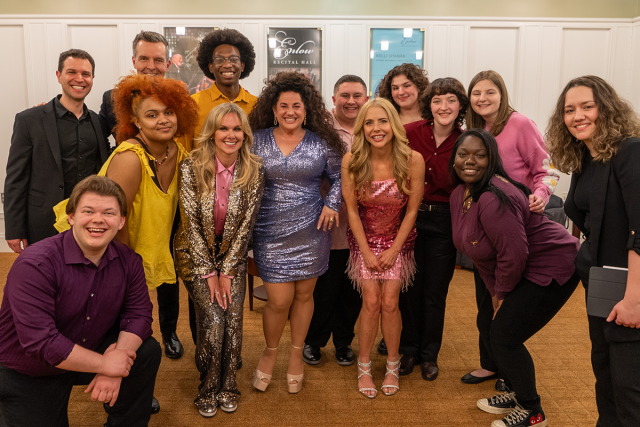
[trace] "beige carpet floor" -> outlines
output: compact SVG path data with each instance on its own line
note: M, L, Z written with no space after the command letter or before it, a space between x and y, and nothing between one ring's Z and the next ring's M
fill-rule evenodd
M163 358L156 384L155 395L161 403L161 413L152 416L150 426L339 426L414 426L455 427L488 426L498 417L476 409L475 400L494 395L493 381L477 385L464 385L459 379L465 373L478 367L478 354L473 274L457 269L449 291L443 346L439 357L440 377L434 382L422 381L419 369L401 379L399 393L389 398L379 393L377 398L369 400L357 393L356 366L342 367L335 363L332 342L323 350L323 361L317 366L306 366L303 391L296 395L288 395L286 387L287 356L290 342L288 325L280 344L280 354L271 385L264 394L251 387L251 376L264 346L262 327L263 302L255 300L254 311L249 311L248 299L245 303L244 342L243 352L244 366L238 373L239 387L242 393L237 412L230 414L220 412L212 419L201 418L193 404L199 378L194 363L194 346L190 338L187 316L187 293L181 290L181 311L178 333L185 347L185 354L179 361ZM590 365L590 351L583 289L580 285L570 300L550 324L526 343L536 364L538 390L551 427L595 426L597 416L594 393L594 379ZM91 401L79 386L73 391L69 407L70 426L101 426L106 417L101 404ZM384 359L373 350L372 354L374 381L380 387L384 371ZM9 268L16 256L0 254L0 297ZM154 336L160 341L157 313L154 308ZM358 340L357 333L352 347L357 350ZM156 295L152 292L151 298L155 305Z

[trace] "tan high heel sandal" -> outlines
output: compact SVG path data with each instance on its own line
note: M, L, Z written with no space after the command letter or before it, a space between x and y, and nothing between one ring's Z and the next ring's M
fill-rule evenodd
M289 393L294 394L300 392L302 388L302 384L304 373L299 375L294 375L287 373L287 384ZM303 347L299 347L292 345L292 348L297 349L303 349Z
M273 374L267 374L262 372L256 368L253 374L252 385L258 390L264 392L267 388L270 383ZM266 347L267 350L273 351L277 351L279 348L272 348Z
M357 379L359 380L362 376L367 375L373 379L371 372L371 366L372 362L370 361L367 363L363 363L357 358L357 362L358 370L359 374ZM370 399L376 398L377 394L377 388L368 388L359 388L358 391L364 396ZM364 392L366 391L373 391L374 393L373 395L369 395ZM363 369L367 367L369 369Z
M396 362L390 362L387 358L387 363L386 368L385 377L390 374L394 376L399 380L398 369L399 371L400 357ZM391 396L395 394L399 391L399 386L395 385L385 385L383 382L381 389L386 396ZM383 388L390 388L395 389L391 392L385 392ZM389 369L389 366L396 366L392 369Z

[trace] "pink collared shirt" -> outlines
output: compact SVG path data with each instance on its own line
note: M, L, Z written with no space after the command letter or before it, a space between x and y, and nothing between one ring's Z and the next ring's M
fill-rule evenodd
M229 168L225 168L216 156L216 165L215 198L214 210L215 232L216 236L220 236L223 234L227 210L228 206L227 205L236 162L233 163Z

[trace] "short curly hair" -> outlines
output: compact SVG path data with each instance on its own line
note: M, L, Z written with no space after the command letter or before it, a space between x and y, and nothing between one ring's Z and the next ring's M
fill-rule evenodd
M414 64L410 63L404 63L393 68L386 74L379 85L376 96L384 98L391 102L398 112L400 112L400 106L395 101L392 96L391 86L393 78L402 75L406 76L408 80L415 84L418 90L418 98L420 98L429 85L429 80L427 76L427 71L422 69Z
M423 118L427 120L432 120L434 119L430 104L434 96L452 94L456 96L460 104L460 110L454 124L458 127L462 127L465 120L466 114L469 104L469 100L464 87L461 82L456 79L451 77L446 78L439 78L431 82L427 89L424 93L420 100L422 115Z
M197 61L200 68L206 77L215 80L213 73L208 69L213 60L213 53L216 48L221 45L231 45L239 50L241 61L246 65L240 76L240 80L248 77L255 67L256 57L254 47L247 37L236 30L226 28L221 30L215 30L204 37L199 46L198 50Z
M249 122L253 131L270 128L274 125L274 116L273 109L283 92L294 92L299 94L303 102L306 113L306 123L303 127L315 133L321 138L326 141L330 148L341 154L345 152L344 144L334 128L332 114L325 108L322 96L307 76L295 71L284 71L276 74L271 80L265 79L265 85L258 100L249 116Z
M122 142L135 136L139 131L132 121L137 115L137 110L142 100L151 97L156 97L167 106L173 109L177 117L178 123L178 128L175 136L188 135L192 134L198 121L198 108L196 103L191 97L188 89L183 82L176 80L150 76L142 74L131 74L122 78L113 89L111 96L117 123L115 130L117 142Z

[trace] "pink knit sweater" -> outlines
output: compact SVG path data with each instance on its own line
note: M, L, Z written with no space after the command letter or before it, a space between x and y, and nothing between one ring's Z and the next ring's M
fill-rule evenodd
M496 138L498 144L499 152L503 162L505 170L511 178L524 184L530 188L534 194L542 198L546 204L554 190L557 183L560 178L559 172L551 165L549 155L546 149L543 137L533 121L527 117L517 112L513 112L503 130Z

